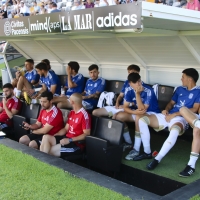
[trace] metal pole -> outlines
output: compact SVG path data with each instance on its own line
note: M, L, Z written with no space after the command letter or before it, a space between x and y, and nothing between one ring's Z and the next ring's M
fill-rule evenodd
M12 83L13 79L10 69L10 68L7 61L5 53L3 56L4 60L8 73L8 74Z

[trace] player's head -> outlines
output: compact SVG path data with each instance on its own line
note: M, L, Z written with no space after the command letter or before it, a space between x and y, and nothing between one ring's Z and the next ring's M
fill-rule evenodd
M199 74L197 70L193 68L188 68L184 70L183 69L182 74L183 72L181 80L184 87L185 85L186 87L191 83L193 82L195 85L196 83L197 82L199 78Z
M89 75L92 80L96 80L98 77L99 73L98 69L100 68L95 64L91 64L93 65L89 66L88 71L89 69Z
M52 106L52 102L53 96L52 92L46 91L41 94L40 102L43 109L47 110L51 108Z
M76 73L74 74L78 73L80 67L78 62L74 61L70 61L68 64L68 65L71 69L72 73Z
M27 71L29 71L33 70L34 63L33 59L27 59L25 62L25 67Z
M76 107L82 107L82 95L79 93L73 93L70 97L70 103L74 109L75 106Z
M43 74L48 71L48 69L47 65L43 62L40 63L35 66L35 68L36 70L39 75L41 76L45 75Z
M45 63L47 66L48 70L52 69L51 68L50 61L47 59L43 59L41 62Z
M132 72L136 73L140 73L140 70L139 66L138 66L134 64L130 65L127 67L128 74L132 73Z
M130 85L135 91L137 87L142 85L141 78L141 76L137 73L133 73L135 72L131 73L128 75L129 86Z
M13 95L13 89L14 89L12 84L8 83L7 83L3 85L3 93L4 95L7 99L12 97Z

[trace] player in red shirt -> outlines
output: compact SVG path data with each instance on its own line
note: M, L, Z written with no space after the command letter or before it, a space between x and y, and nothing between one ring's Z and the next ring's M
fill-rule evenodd
M4 85L3 86L3 91L4 97L0 103L0 130L5 130L10 128L11 126L12 128L12 123L11 118L12 120L13 115L15 115L20 111L22 106L22 102L18 99L15 97L13 92L14 88L13 88L12 84L8 83Z
M40 113L36 123L31 125L26 122L23 122L23 125L24 129L28 130L30 129L31 130L31 134L25 135L20 138L19 142L28 146L34 148L38 149L40 145L43 135L47 134L49 135L53 135L61 130L64 126L62 112L52 104L53 95L50 91L46 91L41 94L41 98L40 100L42 108L43 108Z
M53 136L47 135L44 136L41 143L40 150L46 153L59 157L64 157L71 154L76 154L81 151L84 147L83 141L87 135L90 135L91 123L91 118L90 116L85 110L82 106L82 98L81 94L75 93L70 96L70 104L72 105L73 109L69 114L66 126L58 132Z

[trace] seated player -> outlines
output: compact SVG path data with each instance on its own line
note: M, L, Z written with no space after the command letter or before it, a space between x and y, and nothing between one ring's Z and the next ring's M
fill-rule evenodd
M70 103L72 106L73 110L70 112L66 126L54 135L55 136L46 135L43 137L41 145L40 150L46 153L59 157L64 157L68 155L72 155L81 152L85 146L83 142L80 142L84 140L86 136L90 135L91 124L91 120L90 116L85 110L82 106L82 98L81 94L75 93L70 96Z
M127 87L131 87L129 86L129 82L130 81L126 80L120 93L116 101L116 102L115 106L106 106L102 108L96 109L92 112L92 114L98 117L105 116L112 116L121 111L123 111L123 107L124 95L125 90ZM136 65L133 64L127 67L128 74L129 74L133 72L138 73L140 72L140 68Z
M78 63L79 62L72 61L68 63L68 67L66 69L68 76L68 78L64 88L66 90L65 94L61 94L61 96L59 97L54 97L53 102L54 103L61 103L58 106L59 107L62 102L68 101L66 100L74 93L82 93L84 89L85 78L84 77L82 74L78 73L80 67Z
M167 105L165 109L162 113L145 116L139 119L139 127L140 133L144 148L144 154L135 157L135 160L140 160L148 158L151 158L150 138L150 134L149 130L148 125L155 129L155 130L159 131L167 127L168 127L170 132L168 137L164 143L160 151L153 161L152 161L147 165L147 169L151 170L155 169L160 162L163 158L170 150L174 146L179 135L183 134L187 123L184 118L180 115L179 109L184 106L188 108L193 112L197 112L199 107L199 103L200 89L196 87L196 83L199 77L198 72L193 68L189 68L182 71L182 86L178 87L173 95L172 99Z
M160 111L158 105L157 99L153 90L154 89L147 85L143 83L142 83L140 75L137 73L132 73L128 75L128 79L130 87L129 87L125 90L124 105L124 112L121 112L117 113L116 118L117 120L125 122L135 122L136 120L136 116L142 116L146 114L148 115L154 113L159 113ZM139 154L140 147L141 143L141 139L138 127L136 122L135 124L135 139L133 148L125 158L125 159L129 160L133 160L133 158ZM132 143L131 139L129 139L129 134L125 128L124 138L127 143Z
M21 143L33 148L37 149L40 147L40 143L44 134L53 135L63 128L64 126L62 112L52 104L53 95L50 91L46 91L41 94L41 98L40 100L42 108L36 123L31 125L26 122L23 122L23 128L27 130L31 130L31 133L27 135L22 136L19 141Z
M13 116L14 115L15 115L21 110L22 104L20 100L14 96L14 92L13 91L14 89L12 84L8 83L7 83L3 85L3 93L4 97L3 98L1 103L0 101L0 130L4 131L10 129L12 126L13 125L11 120Z
M47 66L47 70L55 73L51 68L50 61L47 59L43 59L41 62L45 63Z
M14 87L17 87L16 94L15 94L17 98L19 98L21 94L22 90L27 91L28 93L30 92L30 96L32 95L34 91L31 92L30 91L38 84L40 76L34 68L34 61L31 59L27 59L25 62L25 64L26 72L24 76L22 76L20 71L17 71L16 74L16 78L12 80L14 81L12 83Z
M192 146L191 150L190 157L189 161L184 170L179 173L179 176L184 177L188 177L192 175L195 171L195 166L197 159L198 161L200 150L200 116L194 113L189 109L185 107L181 107L183 108L180 108L180 113L193 128L193 137ZM199 114L200 114L200 108L199 110Z
M98 100L100 93L104 91L105 85L105 79L98 77L99 72L98 70L98 66L94 64L88 68L90 78L87 80L84 92L82 93L82 97L83 101L82 102L83 106L87 109L92 109L96 107L98 102ZM72 108L70 103L69 100L67 100L57 104L58 107L61 108Z
M48 68L46 64L42 62L35 66L35 68L37 72L40 76L40 84L42 85L42 89L36 94L34 98L39 98L42 92L46 91L47 90L53 93L54 96L58 96L60 95L61 87L60 81L58 77L54 72L48 71Z

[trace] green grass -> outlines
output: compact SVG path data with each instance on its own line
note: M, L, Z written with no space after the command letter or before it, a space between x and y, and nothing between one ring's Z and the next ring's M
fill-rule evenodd
M196 195L189 199L192 200L200 200L200 195L198 195L200 194Z
M51 200L58 200L56 199L65 200L69 199L72 200L84 200L93 199L97 200L104 199L122 200L129 199L128 197L125 197L120 194L82 179L75 177L68 173L62 170L55 167L49 165L38 160L29 155L23 153L9 148L3 145L0 145L0 150L1 154L0 159L0 180L1 190L0 199L19 200L27 199L32 200L42 200L46 199Z
M122 163L129 166L145 171L165 177L173 180L187 184L191 183L199 179L200 179L200 161L197 161L196 165L196 169L195 173L191 176L187 178L183 178L178 176L178 175L185 167L189 160L189 158L191 150L191 142L181 140L181 136L171 150L163 159L160 164L159 164L155 170L150 171L146 169L146 166L151 160L133 161L128 161L123 158L127 155L128 151L125 152L123 156ZM160 131L160 135L158 134L151 134L151 150L154 151L156 150L159 151L167 137L168 136L163 136L161 132Z

